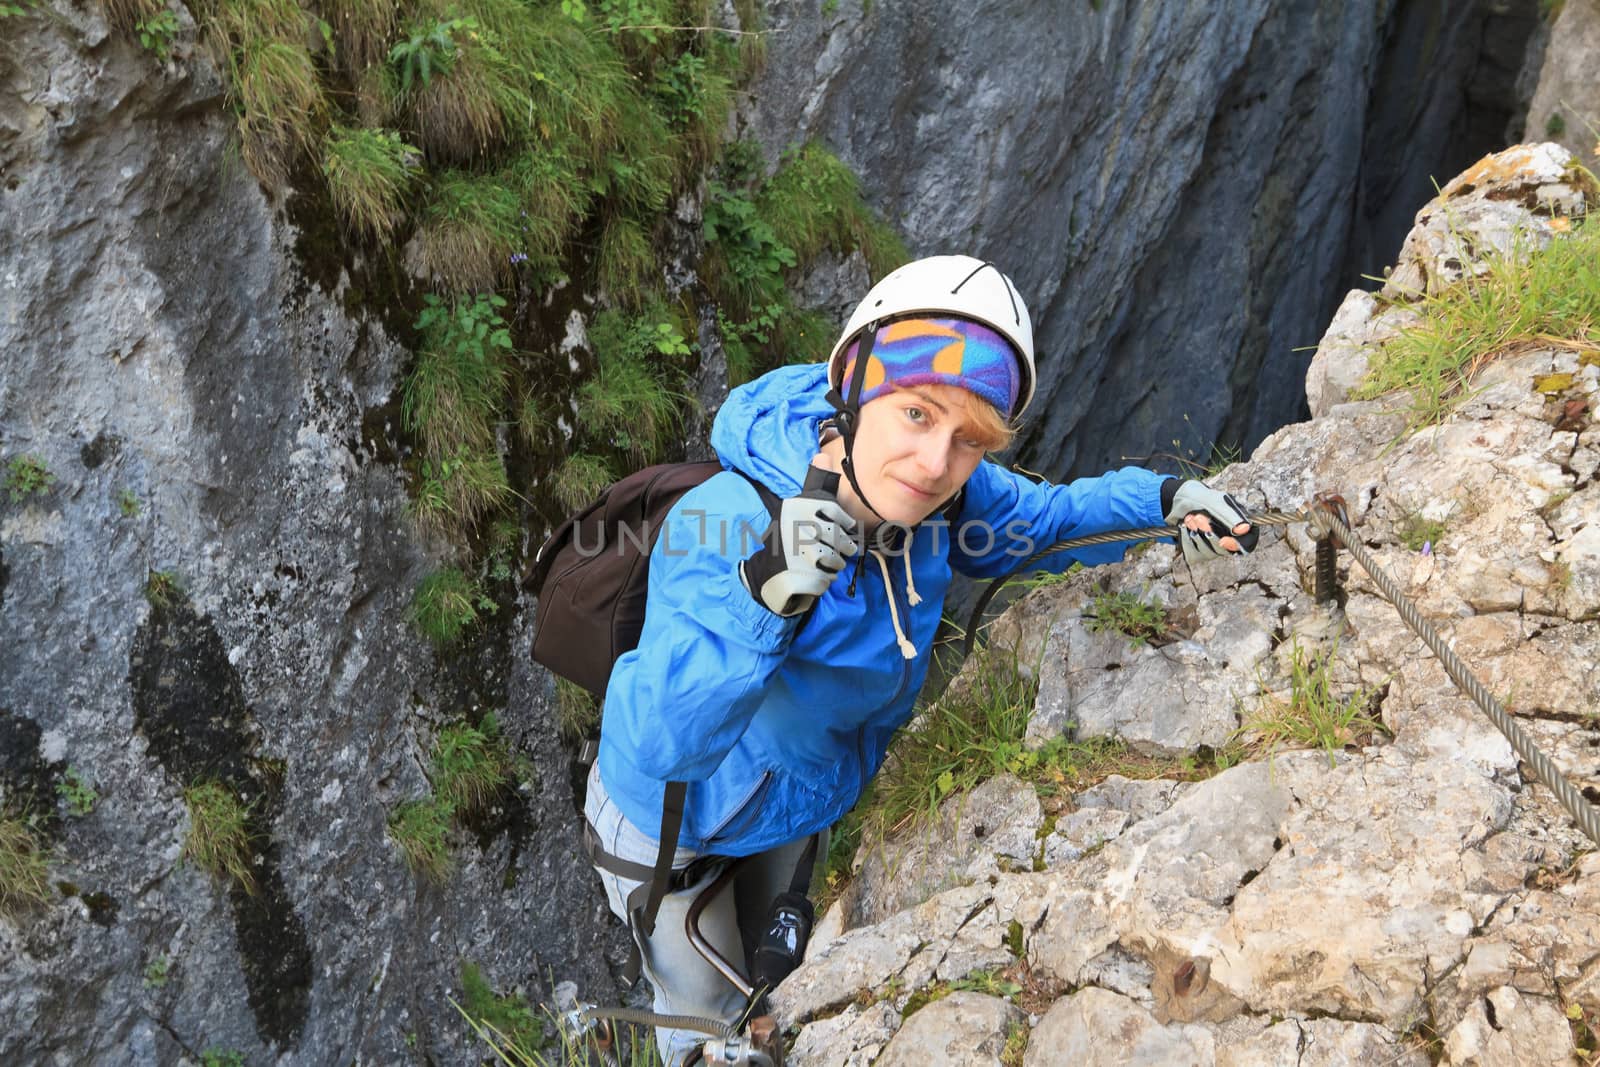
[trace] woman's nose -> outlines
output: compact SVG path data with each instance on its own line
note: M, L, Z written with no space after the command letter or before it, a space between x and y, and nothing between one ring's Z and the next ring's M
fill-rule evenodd
M930 439L924 441L918 456L920 466L931 478L943 478L949 464L950 442L936 435L930 435Z

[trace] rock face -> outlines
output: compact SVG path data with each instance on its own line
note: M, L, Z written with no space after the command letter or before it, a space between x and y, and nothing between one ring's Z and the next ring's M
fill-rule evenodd
M0 1062L175 1063L210 1046L239 1050L250 1063L463 1062L475 1041L449 1003L467 959L503 989L522 984L537 998L550 970L583 978L590 996L613 989L604 955L620 951L574 843L572 798L543 687L506 643L527 638L509 627L494 641L437 660L406 621L412 586L437 560L414 532L386 418L406 354L376 321L305 277L292 244L303 235L228 156L229 125L215 74L200 60L165 67L92 15L63 6L49 18L8 19L0 100L0 351L0 454L39 456L57 479L47 495L0 503L0 803L37 814L53 845L54 903L0 925ZM473 837L458 835L458 872L436 888L410 872L384 830L389 811L428 789L421 760L439 724L496 709L536 772ZM256 802L256 896L226 890L179 856L189 822L181 790L217 777ZM70 818L54 792L70 766L100 795L92 814ZM144 596L152 571L176 576L165 605Z
M794 141L820 137L860 174L871 199L922 254L959 248L992 259L1014 275L1032 310L1039 343L1041 388L1019 458L1027 467L1057 474L1093 474L1180 442L1201 456L1214 440L1237 440L1249 448L1302 410L1305 354L1351 276L1389 263L1412 212L1432 194L1431 176L1453 173L1479 154L1500 147L1505 113L1475 128L1461 109L1469 88L1512 79L1536 17L1535 5L1266 2L1159 8L1113 0L1088 5L968 3L929 19L915 6L783 3L769 6L768 66L744 115L744 129L774 153Z
M1595 0L1566 0L1552 24L1526 122L1526 139L1554 141L1567 149L1593 169L1600 154L1600 3Z
M1160 756L1262 738L1262 714L1294 698L1294 663L1321 662L1332 704L1381 721L1383 729L1328 731L1324 748L1301 752L1286 744L1243 750L1236 765L1195 783L1109 781L1071 798L1066 811L1037 831L1037 867L1020 870L979 839L956 858L896 837L864 854L859 898L777 994L784 1017L810 1030L846 1002L904 1005L922 988L998 967L1035 997L1026 1063L1428 1063L1427 1040L1447 1064L1573 1061L1571 1018L1600 1011L1600 866L1581 833L1483 715L1449 681L1360 567L1341 557L1342 604L1318 605L1309 594L1315 547L1300 523L1267 534L1249 558L1189 570L1171 547L1158 546L1114 567L1091 569L1019 601L991 630L991 641L1036 669L1040 688L1030 738L1109 736ZM1598 789L1600 611L1589 539L1599 523L1600 357L1592 348L1532 345L1503 354L1480 373L1473 393L1443 424L1407 435L1403 400L1348 401L1344 387L1392 325L1374 301L1351 298L1319 350L1319 418L1281 430L1215 480L1257 509L1300 509L1318 489L1339 490L1367 547L1579 790ZM1483 254L1513 230L1529 248L1561 231L1594 190L1575 184L1558 147L1511 149L1468 171L1420 214L1394 283L1480 269L1435 247L1432 218L1451 213L1459 246ZM1160 648L1115 644L1085 625L1100 586L1165 604L1180 633ZM839 1027L829 1043L807 1042L801 1065L840 1062L884 1033ZM1552 372L1571 376L1554 400L1535 385ZM915 863L929 859L945 880L933 883ZM1428 520L1428 552L1414 542Z

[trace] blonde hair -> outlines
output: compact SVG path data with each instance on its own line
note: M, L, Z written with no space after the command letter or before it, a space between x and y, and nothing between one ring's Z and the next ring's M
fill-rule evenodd
M930 388L938 389L947 399L953 394L961 396L962 412L973 437L980 443L986 453L1000 452L1010 447L1018 430L992 403L972 392L959 386L944 384L923 383L919 385L893 386L890 392L909 391Z

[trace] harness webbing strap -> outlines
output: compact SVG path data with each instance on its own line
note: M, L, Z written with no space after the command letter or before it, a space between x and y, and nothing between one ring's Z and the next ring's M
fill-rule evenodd
M672 873L672 866L682 825L686 801L687 783L679 781L665 783L662 818L659 840L660 847L650 879L648 896L641 912L637 918L638 927L643 936L648 937L654 934L655 920L662 900L668 891Z

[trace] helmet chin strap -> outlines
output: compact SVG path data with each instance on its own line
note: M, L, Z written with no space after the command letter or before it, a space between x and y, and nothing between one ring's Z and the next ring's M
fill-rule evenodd
M888 521L871 503L862 489L855 471L853 461L853 444L859 426L860 398L863 391L867 365L872 352L878 325L876 320L866 324L857 336L862 337L848 387L848 396L843 396L837 388L830 389L826 398L836 411L830 421L838 430L843 441L843 454L841 468L860 503L881 521ZM848 589L849 596L854 596L862 560L865 555L865 551L857 558Z

